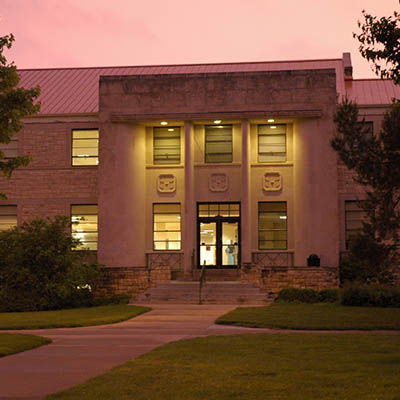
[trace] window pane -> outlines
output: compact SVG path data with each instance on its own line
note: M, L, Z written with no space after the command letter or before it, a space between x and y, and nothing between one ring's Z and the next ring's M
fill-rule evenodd
M181 246L181 223L180 204L172 203L167 203L163 204L153 204L153 250L180 250Z
M11 138L10 142L8 144L0 143L0 149L3 153L5 159L13 158L18 156L18 149L19 143L18 138L18 134L14 134Z
M154 128L153 133L153 146L154 164L180 164L180 127L171 127L169 128Z
M258 146L259 162L279 162L286 161L286 125L283 124L279 125L258 125Z
M259 237L259 249L287 249L287 209L286 202L259 202L259 219L258 223Z
M98 205L71 205L71 219L72 225L71 227L72 237L81 241L80 245L77 248L77 250L97 250L98 234Z
M345 201L345 228L346 248L348 248L350 238L361 232L363 227L363 222L366 218L366 211L363 210L360 205L360 202L356 201Z
M17 206L7 205L3 205L5 206L0 206L0 231L7 230L17 226Z
M72 130L72 165L77 166L94 165L98 165L99 132L98 129L94 129L90 130Z
M220 163L224 162L228 163L232 162L232 126L230 125L218 126L205 126L205 162L212 163Z

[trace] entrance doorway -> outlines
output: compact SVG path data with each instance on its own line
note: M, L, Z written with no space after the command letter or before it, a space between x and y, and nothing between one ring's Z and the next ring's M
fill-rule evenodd
M198 203L198 267L205 265L211 268L237 268L240 263L240 203Z

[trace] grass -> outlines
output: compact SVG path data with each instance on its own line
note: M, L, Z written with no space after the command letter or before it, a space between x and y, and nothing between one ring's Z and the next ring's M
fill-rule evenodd
M41 346L45 344L51 343L51 340L47 338L38 336L23 334L18 334L0 333L0 357L6 356Z
M50 311L26 312L0 313L0 329L5 330L34 329L56 328L77 327L117 323L134 317L150 310L150 308L137 306L123 305L109 305L107 306Z
M259 328L286 329L336 330L347 330L351 329L362 330L400 330L400 308L349 307L330 303L307 304L291 303L275 303L266 307L254 307L238 308L218 318L215 323Z
M346 399L357 400L400 400L400 375L397 370L400 363L400 335L358 335L318 334L308 335L299 333L266 335L260 334L238 335L226 337L213 337L185 340L166 345L64 392L51 395L47 399L84 399L187 400L263 399L274 400Z

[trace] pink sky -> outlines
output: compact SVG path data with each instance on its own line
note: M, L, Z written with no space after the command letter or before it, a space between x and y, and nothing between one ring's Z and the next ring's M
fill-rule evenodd
M12 32L17 38L12 50L6 53L7 58L14 61L19 68L106 66L197 63L339 58L345 52L351 52L355 78L375 77L368 64L358 53L358 43L352 36L352 32L358 32L357 20L361 18L362 9L379 16L388 15L399 9L399 0L1 0L0 15L0 36Z

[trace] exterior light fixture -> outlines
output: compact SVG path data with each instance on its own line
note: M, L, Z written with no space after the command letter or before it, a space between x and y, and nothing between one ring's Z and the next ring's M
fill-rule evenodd
M268 119L268 122L271 123L275 122L275 120L273 119Z
M165 121L161 121L160 124L163 125L168 125L168 122Z
M219 124L223 121L220 120L214 120L214 124Z

